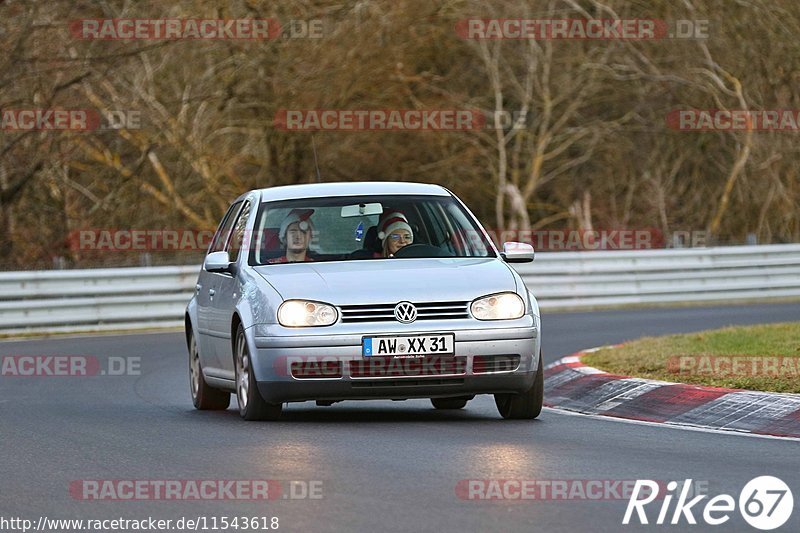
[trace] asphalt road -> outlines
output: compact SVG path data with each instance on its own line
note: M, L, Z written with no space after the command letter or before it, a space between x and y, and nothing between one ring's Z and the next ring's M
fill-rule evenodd
M456 490L460 480L481 479L572 480L697 480L713 495L727 493L737 498L745 483L758 475L776 475L793 489L797 507L782 531L800 531L800 442L691 431L571 415L548 409L534 422L501 420L490 397L479 397L458 413L434 411L428 401L339 403L331 407L316 407L311 403L291 404L279 423L245 423L233 408L221 413L194 411L189 397L187 354L180 333L166 333L3 342L0 355L95 355L103 366L108 357L141 358L141 375L78 377L0 377L0 518L147 519L205 518L210 529L212 517L278 517L281 531L455 531L624 531L629 530L754 531L735 510L724 526L622 526L627 500L485 501L461 499ZM544 352L548 362L581 349L649 335L691 331L727 325L796 320L800 317L800 304L611 311L544 315ZM70 482L82 480L203 480L280 479L286 495L291 480L308 483L323 496L318 499L279 499L272 501L96 501L76 499L69 493ZM648 507L650 521L655 520L660 502Z

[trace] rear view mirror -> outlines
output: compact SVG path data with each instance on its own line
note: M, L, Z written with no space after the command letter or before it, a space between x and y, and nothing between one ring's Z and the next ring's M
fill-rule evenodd
M374 215L380 215L383 211L383 207L381 203L370 203L366 204L358 204L343 206L341 212L341 217L344 218L356 217Z

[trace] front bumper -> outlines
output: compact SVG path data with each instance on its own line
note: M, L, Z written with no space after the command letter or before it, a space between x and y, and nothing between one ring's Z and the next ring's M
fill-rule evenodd
M272 403L314 400L396 399L445 397L492 393L519 393L531 388L538 367L540 342L538 326L486 329L439 330L455 334L455 358L462 363L456 369L425 376L412 371L402 375L374 373L354 377L353 369L363 363L361 334L274 336L266 337L253 337L252 364L259 390L265 400ZM341 376L301 378L295 377L291 370L292 363L300 361L341 361ZM493 356L518 357L518 363L512 368L500 371L476 372L475 358L489 358ZM432 330L425 328L413 333L429 334ZM398 334L412 334L408 330Z
M313 400L330 400L403 399L447 397L494 393L518 393L529 389L533 385L535 372L498 375L470 376L461 378L443 377L406 378L373 380L364 379L350 380L299 380L295 382L277 381L258 381L258 389L263 398L271 403L295 402Z

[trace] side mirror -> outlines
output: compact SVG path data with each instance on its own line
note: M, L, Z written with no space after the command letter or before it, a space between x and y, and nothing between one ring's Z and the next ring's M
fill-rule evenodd
M508 263L521 263L532 262L534 259L534 249L532 245L518 242L505 242L503 245L503 250L501 253L501 257Z
M219 251L217 252L212 252L206 256L203 267L206 271L214 273L230 273L232 264L229 260L228 253L225 251Z

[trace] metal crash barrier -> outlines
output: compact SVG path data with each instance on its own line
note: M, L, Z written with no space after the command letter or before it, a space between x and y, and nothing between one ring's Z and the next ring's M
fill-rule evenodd
M736 300L764 300L800 297L800 244L707 248L622 251L560 252L539 253L533 263L514 265L545 310L586 309L600 307L718 302ZM177 327L182 325L185 306L194 291L199 265L186 266L42 271L0 273L0 333L84 331Z

